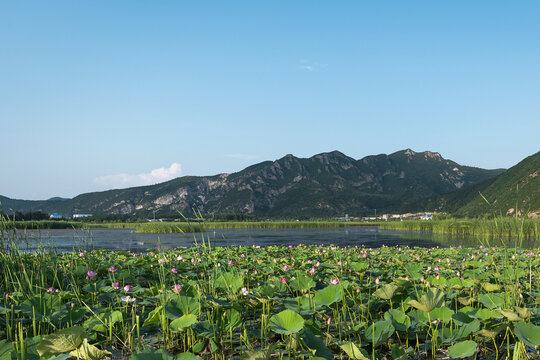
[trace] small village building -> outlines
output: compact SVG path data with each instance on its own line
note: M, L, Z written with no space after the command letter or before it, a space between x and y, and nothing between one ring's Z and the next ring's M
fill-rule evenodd
M73 219L83 218L90 217L93 215L91 214L73 214Z

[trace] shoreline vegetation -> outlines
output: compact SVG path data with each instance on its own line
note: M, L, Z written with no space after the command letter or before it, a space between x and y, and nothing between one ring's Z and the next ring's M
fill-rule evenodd
M92 222L45 220L35 221L1 221L0 230L16 230L79 229L114 228L134 229L140 233L199 233L211 229L255 229L320 228L339 228L355 226L376 226L383 229L402 231L413 231L430 232L443 235L470 236L481 238L499 238L510 239L515 238L540 240L540 219L533 219L517 217L500 217L492 219L477 218L473 219L453 219L386 221L372 222L323 220L317 221L282 221L278 220L264 221L212 221L190 222L163 222L159 221L147 222L106 222L102 223Z
M503 217L492 219L465 219L427 220L412 220L404 221L382 222L377 225L382 229L386 229L406 231L427 231L435 234L461 236L471 236L480 238L523 239L531 239L536 240L540 239L540 219L536 219L509 217Z
M270 221L222 221L182 222L175 221L131 222L119 222L97 223L74 221L59 221L51 220L29 221L1 221L0 230L37 230L60 229L97 229L101 228L116 229L134 229L139 233L153 233L157 234L174 233L199 233L211 229L296 229L319 228L340 228L354 226L377 226L382 229L405 231L420 231L443 235L470 236L482 238L504 238L540 239L540 219L534 219L510 217L502 217L493 219L456 219L426 220L386 221L371 222L349 221L282 221L278 220Z

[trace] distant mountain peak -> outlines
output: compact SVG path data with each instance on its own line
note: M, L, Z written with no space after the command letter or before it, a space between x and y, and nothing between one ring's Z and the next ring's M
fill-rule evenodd
M407 148L404 152L404 154L410 157L416 155L416 152L409 148Z
M430 158L435 160L442 161L443 159L441 155L437 152L426 151L425 150L424 155L426 158Z

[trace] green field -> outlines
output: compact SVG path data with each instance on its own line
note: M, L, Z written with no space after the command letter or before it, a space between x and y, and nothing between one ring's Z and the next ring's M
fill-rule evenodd
M58 253L44 249L37 253L23 253L11 244L8 233L0 257L0 313L0 359L107 359L369 359L446 358L515 359L538 358L540 341L540 250L522 250L515 248L382 248L376 249L305 246L238 247L212 248L203 246L139 254L98 250Z

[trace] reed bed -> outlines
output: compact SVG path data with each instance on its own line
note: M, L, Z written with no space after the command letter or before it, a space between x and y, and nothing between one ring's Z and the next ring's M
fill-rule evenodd
M199 223L193 223L171 222L149 222L145 223L138 223L134 224L135 226L136 232L141 233L199 233L204 231L203 225Z
M214 229L212 228L231 229L274 229L297 228L337 228L355 225L362 225L362 223L357 223L341 221L326 221L320 220L322 221L242 221L234 222L236 221L222 222L204 222L205 228Z
M503 238L507 239L518 238L525 239L523 238L540 240L540 219L512 218L506 218L502 217L494 219L458 219L436 220L413 220L384 222L379 224L380 228L385 229L389 229L411 231L430 231L434 233L462 236L462 235L486 238Z

